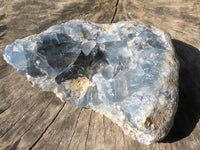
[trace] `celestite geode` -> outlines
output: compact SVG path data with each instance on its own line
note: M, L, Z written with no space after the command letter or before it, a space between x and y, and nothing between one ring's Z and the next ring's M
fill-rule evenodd
M44 90L52 91L63 101L67 101L77 107L83 107L90 108L100 113L105 115L120 126L124 132L140 142L145 144L149 144L162 139L169 131L172 125L177 106L178 90L178 71L179 65L169 36L162 31L154 27L136 22L121 22L110 24L98 24L80 20L72 20L60 25L53 26L38 35L33 35L23 39L19 39L7 46L3 54L4 59L10 64L17 69L19 73L26 75L28 80Z

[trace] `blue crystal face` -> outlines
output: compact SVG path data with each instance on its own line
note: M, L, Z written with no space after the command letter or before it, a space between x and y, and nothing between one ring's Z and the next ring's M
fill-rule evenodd
M147 144L160 140L167 134L172 124L177 105L178 88L177 84L178 80L178 62L169 36L162 31L151 26L134 22L120 22L113 24L96 24L81 20L72 20L60 25L56 25L37 35L18 40L6 47L3 55L5 60L17 69L19 73L26 75L28 80L44 90L48 90L52 91L63 101L67 101L76 107L85 107L90 108L105 115L120 126L124 131L127 134L141 142Z

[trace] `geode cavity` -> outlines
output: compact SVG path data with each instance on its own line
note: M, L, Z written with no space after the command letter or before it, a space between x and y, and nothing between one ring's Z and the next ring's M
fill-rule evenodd
M19 39L7 46L3 54L4 59L18 70L19 73L26 75L28 80L44 90L52 91L63 101L67 101L77 107L85 107L90 108L105 115L120 126L124 132L140 142L148 144L161 140L169 131L172 125L177 106L178 88L177 84L178 80L178 62L169 36L162 31L154 27L134 22L120 22L112 24L96 24L81 20L72 20L60 25L53 26L38 35L34 35L23 39Z

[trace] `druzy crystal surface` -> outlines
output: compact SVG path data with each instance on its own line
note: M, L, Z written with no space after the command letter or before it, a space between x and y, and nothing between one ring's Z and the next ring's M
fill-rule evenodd
M53 92L63 101L67 101L77 107L83 107L90 108L100 113L105 115L120 126L124 132L140 142L145 144L149 144L162 139L169 131L172 125L177 106L178 89L177 85L178 79L178 62L169 36L162 31L154 27L136 22L121 22L110 24L97 24L81 20L72 20L60 25L56 25L37 35L30 36L23 39L19 39L7 46L3 54L4 59L18 70L19 73L26 75L28 80L44 90Z

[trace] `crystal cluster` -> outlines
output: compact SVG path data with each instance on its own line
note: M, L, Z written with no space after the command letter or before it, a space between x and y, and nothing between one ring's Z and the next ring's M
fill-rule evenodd
M172 125L177 106L178 90L178 71L179 65L169 36L161 30L151 26L135 22L121 22L110 24L98 24L80 20L72 20L60 25L56 25L37 35L30 36L23 39L19 39L7 46L3 54L4 59L10 64L17 69L19 73L26 75L28 80L44 90L54 92L61 100L70 102L73 106L90 108L100 113L105 115L120 126L124 132L140 142L145 144L149 144L161 140L168 133Z

